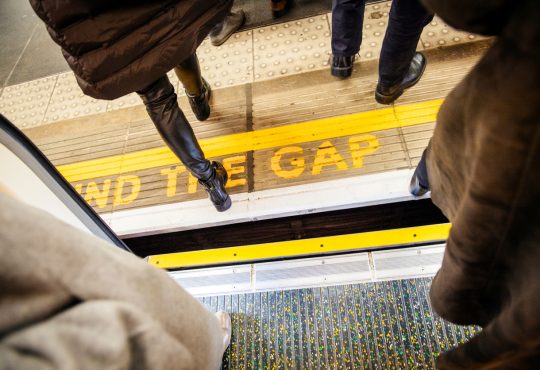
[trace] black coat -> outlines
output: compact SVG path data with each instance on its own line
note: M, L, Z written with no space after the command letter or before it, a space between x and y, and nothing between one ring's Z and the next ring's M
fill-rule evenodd
M92 97L102 99L114 99L146 87L194 53L196 49L208 34L212 27L224 19L232 5L232 0L163 0L159 1L137 0L117 0L113 1L99 0L29 0L32 6L40 18L44 21L53 40L62 47L64 56L75 74L78 82L84 93Z
M438 367L442 369L537 369L540 365L540 51L540 0L424 0L425 5L454 27L495 37L493 45L469 74L449 95L441 108L427 155L427 166L433 201L453 223L442 266L432 284L431 299L434 308L442 317L459 324L476 324L483 327L483 331L469 342L439 356Z

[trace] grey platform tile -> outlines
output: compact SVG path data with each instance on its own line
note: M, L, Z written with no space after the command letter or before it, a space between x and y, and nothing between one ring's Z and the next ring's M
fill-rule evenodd
M13 69L31 35L39 21L37 17L34 13L28 1L14 0L1 0L0 6L0 86L4 86L9 75Z
M35 31L32 35L28 44L8 81L9 85L16 84L68 71L70 70L68 65L61 52L61 48L53 42L45 27L44 23L39 22Z

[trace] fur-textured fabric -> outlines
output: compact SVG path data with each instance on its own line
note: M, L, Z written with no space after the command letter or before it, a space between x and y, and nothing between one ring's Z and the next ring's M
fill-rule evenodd
M214 370L219 368L223 346L221 330L216 317L163 272L150 266L138 258L86 233L65 224L45 212L33 208L0 193L0 314L0 369L59 369L63 370L90 369L165 369Z
M442 265L432 284L431 298L434 309L444 318L459 324L475 324L483 326L483 331L469 342L440 356L438 366L442 369L533 369L540 365L540 89L540 2L536 0L424 0L424 4L457 28L496 35L494 44L470 73L449 95L441 108L427 154L427 166L433 201L453 223Z
M62 47L63 54L76 76L78 82L84 93L97 99L113 99L143 89L164 75L195 52L197 48L213 27L224 19L232 6L233 0L170 0L160 1L138 0L117 0L113 1L97 0L29 0L32 6L40 18L44 21L53 40Z

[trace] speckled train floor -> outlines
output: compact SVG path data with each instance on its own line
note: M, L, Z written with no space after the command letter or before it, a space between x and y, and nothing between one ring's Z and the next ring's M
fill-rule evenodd
M223 369L435 369L435 360L438 354L466 341L478 332L478 328L456 326L446 322L433 313L428 300L430 278L421 278L339 286L208 297L200 298L212 311L225 310L231 314L233 327L232 342L224 357Z

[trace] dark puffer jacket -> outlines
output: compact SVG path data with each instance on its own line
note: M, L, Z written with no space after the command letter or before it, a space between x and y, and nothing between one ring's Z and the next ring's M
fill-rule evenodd
M437 366L442 369L537 369L540 365L540 25L540 0L424 0L425 5L454 27L497 37L493 45L470 73L448 96L439 113L437 123L427 156L428 173L433 201L453 222L442 266L432 284L431 298L434 309L444 318L460 324L479 324L484 330L469 342L440 356Z
M85 94L100 99L113 99L144 88L165 74L192 54L208 34L212 27L224 19L232 5L232 0L163 0L159 1L139 0L29 0L32 6L40 18L44 21L53 40L62 47L64 56L77 77L77 81Z

